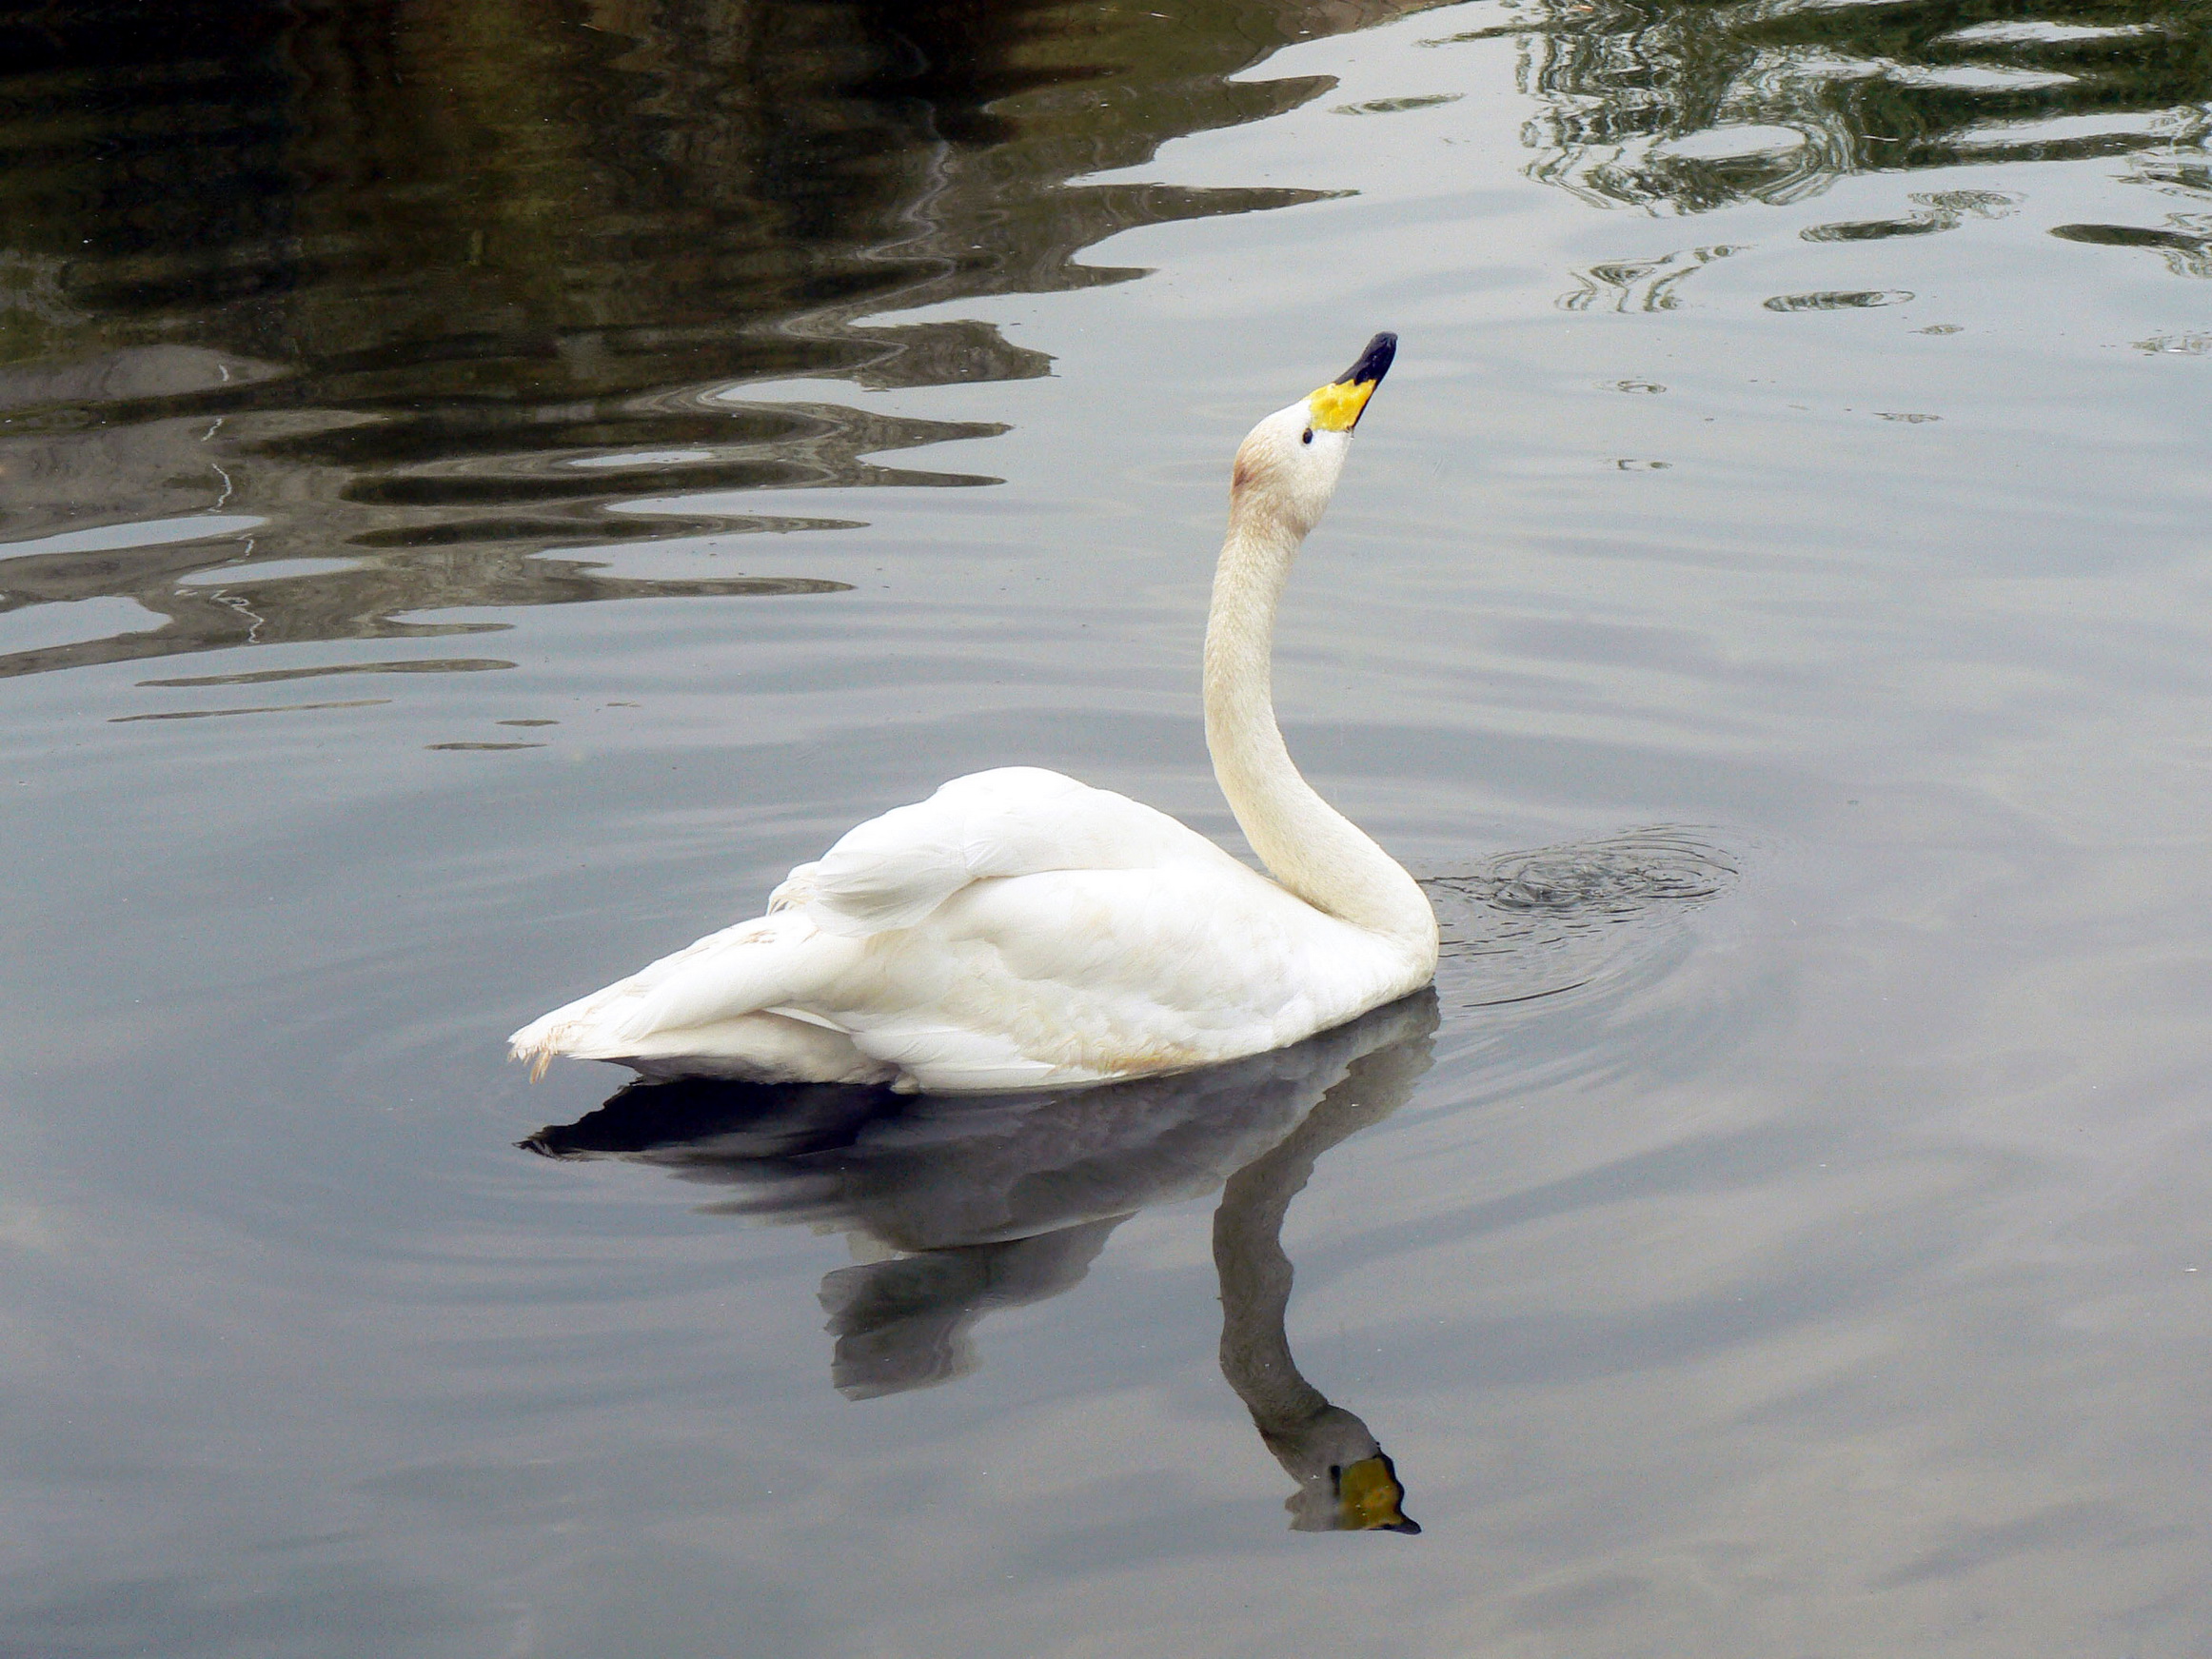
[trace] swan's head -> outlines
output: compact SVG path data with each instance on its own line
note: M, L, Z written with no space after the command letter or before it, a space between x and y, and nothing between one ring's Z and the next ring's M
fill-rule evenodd
M1405 1491L1392 1462L1359 1417L1341 1408L1330 1405L1292 1427L1261 1431L1263 1440L1301 1488L1285 1504L1292 1516L1291 1529L1297 1531L1380 1531L1417 1535L1422 1528L1403 1513Z
M1418 1524L1403 1513L1404 1491L1392 1459L1378 1448L1374 1454L1340 1469L1335 1475L1336 1496L1335 1525L1339 1531L1385 1531L1416 1535L1422 1531Z
M1373 390L1391 365L1396 349L1396 335L1383 331L1375 335L1349 371L1296 403L1264 419L1250 432L1237 452L1232 486L1233 511L1269 515L1301 537L1318 523L1336 486L1353 431Z

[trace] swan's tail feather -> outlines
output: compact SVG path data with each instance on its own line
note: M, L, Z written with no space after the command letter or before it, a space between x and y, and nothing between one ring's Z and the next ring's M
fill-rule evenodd
M557 1057L635 1062L692 1056L720 1060L730 1075L787 1077L794 1067L829 1065L842 1073L857 1065L880 1070L879 1063L863 1060L841 1027L804 1011L807 993L840 969L859 949L857 941L821 934L805 915L794 911L754 919L708 936L630 976L543 1016L508 1037L511 1057L530 1062L535 1082Z
M579 1028L593 1011L591 1006L607 994L603 992L556 1010L512 1034L508 1039L510 1059L530 1063L530 1082L542 1081L553 1058L565 1055L591 1058L579 1051L597 1046ZM620 987L607 987L608 993Z

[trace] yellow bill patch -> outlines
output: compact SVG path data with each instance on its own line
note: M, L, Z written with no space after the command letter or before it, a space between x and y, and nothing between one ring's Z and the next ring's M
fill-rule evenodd
M1310 419L1316 429L1334 432L1352 431L1379 381L1369 380L1356 383L1333 383L1315 389L1309 397Z
M1339 1486L1340 1525L1344 1530L1364 1531L1401 1527L1406 1523L1400 1508L1404 1493L1386 1458L1376 1454L1343 1469Z

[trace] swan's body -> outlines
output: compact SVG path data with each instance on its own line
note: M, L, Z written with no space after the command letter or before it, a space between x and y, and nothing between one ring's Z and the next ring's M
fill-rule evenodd
M766 915L710 936L513 1034L513 1054L542 1066L555 1056L615 1060L653 1076L725 1076L760 1081L881 1082L936 1092L1025 1089L1189 1069L1294 1043L1426 985L1438 958L1435 917L1412 877L1309 787L1290 760L1273 715L1270 664L1275 607L1298 546L1327 505L1361 409L1391 361L1395 339L1380 334L1348 375L1260 423L1237 453L1229 528L1215 583L1204 660L1207 735L1219 783L1271 880L1161 812L1048 771L1017 767L972 775L858 827L775 890Z

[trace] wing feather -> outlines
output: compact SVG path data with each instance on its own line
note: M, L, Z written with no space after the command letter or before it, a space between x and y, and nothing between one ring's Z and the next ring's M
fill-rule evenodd
M1143 868L1201 859L1234 861L1171 817L1116 794L1039 768L1002 768L953 780L925 800L893 810L854 828L818 860L796 867L770 899L769 912L802 909L822 931L856 938L918 924L972 881L1070 870Z

